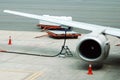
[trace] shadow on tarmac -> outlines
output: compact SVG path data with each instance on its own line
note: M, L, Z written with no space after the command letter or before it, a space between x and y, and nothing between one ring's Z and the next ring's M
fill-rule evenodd
M117 68L117 66L120 67L120 55L112 54L111 55L110 54L104 63L106 65L116 66Z

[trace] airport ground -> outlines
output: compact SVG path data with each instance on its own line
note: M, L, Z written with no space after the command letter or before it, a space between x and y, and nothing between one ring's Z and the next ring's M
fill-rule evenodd
M120 40L117 38L109 36L108 37L111 43L110 42L111 46L110 54L108 57L104 62L104 64L101 68L97 68L93 69L93 75L89 75L87 74L88 70L87 71L88 65L88 64L83 61L78 57L76 52L75 51L77 42L78 42L81 37L81 36L77 39L67 39L66 45L67 45L73 54L73 57L66 56L65 58L57 57L59 56L53 57L46 57L31 55L23 55L22 53L34 54L41 55L51 55L49 56L55 55L59 53L63 44L63 39L54 39L47 36L45 36L38 38L34 38L37 36L47 35L46 34L45 32L35 32L15 31L6 31L2 30L1 29L0 34L2 34L0 37L0 50L6 50L12 52L18 52L22 54L10 53L8 53L0 52L0 80L119 80L120 76L119 77L120 69L120 46L114 46L119 43L120 43ZM12 39L12 44L10 45L8 45L8 41L10 35Z

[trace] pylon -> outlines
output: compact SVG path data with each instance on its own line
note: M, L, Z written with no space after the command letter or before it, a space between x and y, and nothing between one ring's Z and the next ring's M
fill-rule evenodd
M92 66L93 65L89 64L88 73L86 74L91 75L93 74L92 70Z
M12 45L12 41L11 36L9 36L8 45Z

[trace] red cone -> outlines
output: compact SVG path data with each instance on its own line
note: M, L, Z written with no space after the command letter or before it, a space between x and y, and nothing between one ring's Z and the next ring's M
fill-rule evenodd
M10 37L9 35L8 45L12 45L11 35Z
M92 70L92 66L93 65L89 64L88 73L86 74L91 75L93 74Z

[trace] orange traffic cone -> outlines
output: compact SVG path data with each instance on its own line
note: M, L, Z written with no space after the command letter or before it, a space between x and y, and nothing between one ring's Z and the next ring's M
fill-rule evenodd
M11 35L10 37L9 35L8 45L12 45Z
M89 64L88 73L86 74L91 75L93 74L92 70L92 66L93 65Z

